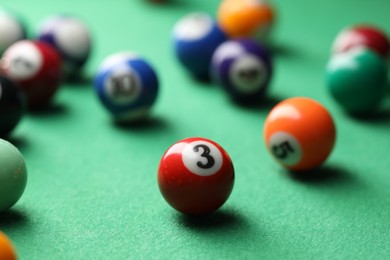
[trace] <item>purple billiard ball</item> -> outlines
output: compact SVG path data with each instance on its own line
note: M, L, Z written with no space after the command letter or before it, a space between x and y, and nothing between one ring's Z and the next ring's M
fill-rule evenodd
M253 103L259 101L267 88L272 77L272 60L267 50L257 42L249 39L239 39L237 40L230 40L220 45L216 50L212 58L211 67L211 73L215 81L222 86L233 100L239 103Z
M90 56L91 48L91 38L89 30L83 21L75 17L64 15L55 15L47 18L42 22L38 35L38 40L49 44L56 49L61 56L64 65L63 68L65 77L70 77L78 75Z
M173 31L173 42L175 54L182 65L190 74L197 78L204 79L209 77L209 69L212 56L217 47L222 43L227 40L227 36L221 30L214 19L209 15L205 13L200 13L198 12L189 14L179 20L175 25Z

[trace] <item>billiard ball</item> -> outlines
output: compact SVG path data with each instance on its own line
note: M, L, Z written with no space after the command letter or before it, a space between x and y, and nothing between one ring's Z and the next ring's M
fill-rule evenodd
M377 108L385 96L387 81L387 73L386 64L380 56L371 50L364 48L355 48L348 51L337 54L331 57L326 70L326 85L330 94L339 105L347 112L354 114L368 114Z
M357 25L345 29L341 32L339 34L334 41L332 50L334 54L345 52L353 48L360 47L365 47L372 50L378 54L382 57L386 59L390 58L390 44L388 36L380 29L374 26L370 25Z
M234 170L232 162L228 154L220 145L213 141L203 138L188 138L180 141L171 146L164 154L160 162L158 170L158 182L159 188L165 200L175 209L185 214L196 215L209 213L218 209L225 203L231 193L234 182Z
M295 171L311 170L321 165L327 158L330 154L335 143L336 134L335 125L331 116L327 109L316 101L308 98L298 97L284 100L275 106L268 115L264 124L264 138L267 149L276 161L286 168Z
M158 78L154 69L145 59L136 54L129 52L120 52L112 55L106 58L101 64L95 77L94 86L95 91L103 105L112 115L116 122L127 122L136 121L145 118L157 98L159 85Z
M38 40L48 43L56 49L62 57L64 65L63 66L65 77L71 77L77 75L88 59L91 49L91 38L89 30L83 21L77 18L65 15L54 15L43 21L38 33Z
M218 23L224 32L231 38L252 38L263 43L268 41L269 33L274 22L275 18L275 12L272 6L265 0L223 0L218 9L217 17Z
M26 38L26 28L22 20L19 16L7 10L0 8L0 55L10 46L14 43L18 41L22 40Z
M211 72L213 79L223 87L232 99L240 103L251 103L258 102L266 90L272 77L272 65L271 58L266 49L253 40L247 39L240 39L236 40L231 40L224 43L219 46L213 55L211 65Z
M0 259L3 260L16 260L17 258L14 248L11 242L7 236L2 232L0 230Z
M11 81L5 77L0 75L0 136L2 137L8 135L17 125L21 119L24 113L25 109L25 102L24 97L19 88Z
M46 43L35 41L23 40L11 45L5 52L2 57L0 67L0 71L5 75L17 83L26 96L28 106L31 108L42 107L48 104L56 92L61 82L61 59L56 50Z
M0 203L0 212L3 212L7 210L11 207L19 200L23 193L27 182L27 171L24 159L22 155L17 148L6 140L0 139Z
M178 59L185 69L196 78L203 79L209 78L209 70L211 58L213 53L218 46L227 39L225 34L220 29L213 18L209 15L205 13L200 13L198 12L189 14L180 19L175 25L173 31L173 39L174 51Z

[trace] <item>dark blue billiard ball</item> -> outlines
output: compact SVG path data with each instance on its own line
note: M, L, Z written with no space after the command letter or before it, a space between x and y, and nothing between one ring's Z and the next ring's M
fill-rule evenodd
M126 122L135 121L144 118L149 112L157 97L159 84L157 76L154 70L148 62L136 54L128 52L122 52L110 56L105 59L100 66L96 75L94 83L94 88L100 100L105 107L113 116L116 121L121 122Z
M78 74L90 55L91 47L91 39L89 30L83 22L77 18L65 15L54 15L44 20L41 25L38 35L38 40L45 42L53 46L60 54L63 60L64 74L68 77Z
M267 50L258 43L249 39L239 39L225 42L219 46L212 57L211 68L211 72L213 79L223 87L232 99L240 103L251 103L259 101L267 88L272 77L272 65L271 58Z
M173 32L173 37L174 51L180 62L194 77L203 79L209 77L209 68L212 55L216 48L227 39L226 35L221 30L214 19L209 15L205 13L191 13L179 20L174 27Z

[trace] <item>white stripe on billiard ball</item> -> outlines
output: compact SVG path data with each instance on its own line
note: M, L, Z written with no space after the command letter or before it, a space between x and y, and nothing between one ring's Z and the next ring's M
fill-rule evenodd
M177 22L173 29L173 33L176 38L180 40L190 41L204 38L208 34L210 33L213 27L213 20L209 15L205 13L198 12L196 13L192 13L184 17Z
M265 87L265 83L268 77L269 72L264 64L260 58L254 55L250 54L240 56L235 60L234 60L229 71L229 76L234 87L240 92L247 94L254 93L260 90ZM256 72L248 77L243 76L243 72L248 75L252 71Z
M185 166L190 172L200 176L210 176L215 174L221 169L223 162L223 158L221 153L217 147L210 142L202 141L195 141L187 144L184 148L182 154L182 160ZM213 162L213 166L206 168L201 168L198 163L205 165L209 162L211 156ZM206 146L209 150L208 154L202 147L199 147L197 152L193 149L198 146L202 146L202 145Z
M122 51L124 52L119 52L111 55L107 57L102 61L100 66L99 67L99 71L101 71L109 69L109 68L119 64L128 60L132 60L137 59L139 58L138 54L132 52L126 51Z
M302 157L302 149L300 144L294 136L287 132L282 131L278 131L271 136L269 140L268 147L269 150L276 160L285 165L289 166L293 166L299 163Z
M7 75L13 79L19 80L23 80L28 79L36 75L41 68L43 62L43 58L40 51L32 42L26 41L19 41L6 50L3 56L3 65L7 71Z
M0 10L0 36L1 34L0 41L0 53L1 53L12 44L19 40L21 40L24 36L23 28L17 20L2 10Z

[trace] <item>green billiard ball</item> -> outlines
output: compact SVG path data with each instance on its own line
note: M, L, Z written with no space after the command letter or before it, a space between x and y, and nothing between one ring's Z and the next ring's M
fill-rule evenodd
M7 210L15 204L23 194L27 181L27 172L25 162L23 157L17 148L7 141L0 139L0 212L3 212Z
M377 54L370 50L363 48L357 48L344 53L337 54L332 57L327 65L326 76L326 81L329 92L336 102L348 112L354 114L359 114L372 112L380 103L385 95L387 82L387 70L385 62Z

